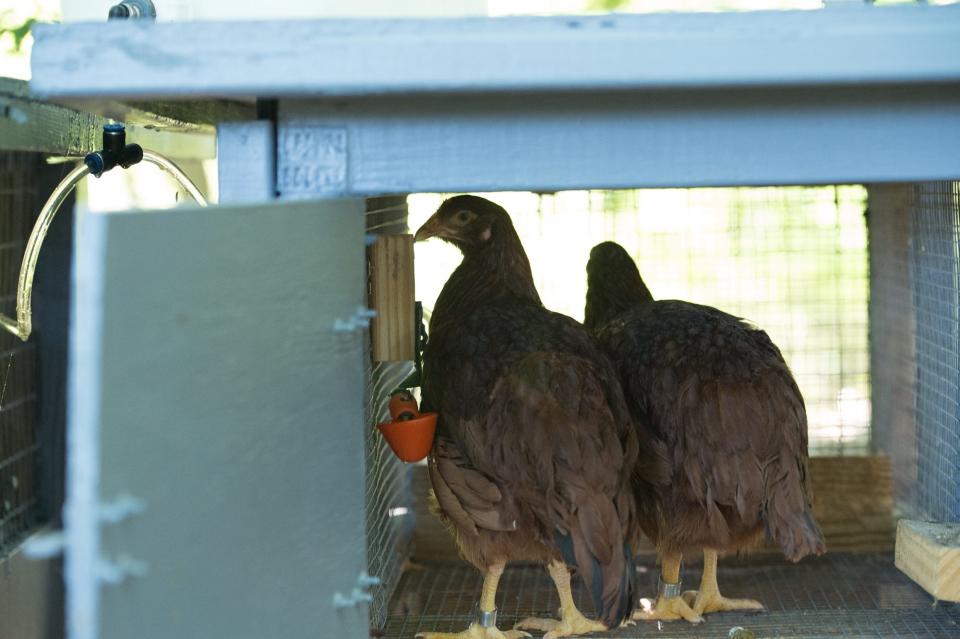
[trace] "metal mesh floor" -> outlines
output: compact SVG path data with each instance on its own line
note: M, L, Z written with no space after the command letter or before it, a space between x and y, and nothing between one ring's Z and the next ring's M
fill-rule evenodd
M776 558L722 559L719 571L720 586L724 596L757 598L767 606L767 612L756 614L723 613L708 615L705 623L695 626L683 622L657 623L647 622L594 637L726 638L732 627L741 626L753 632L757 638L905 637L931 639L960 637L960 605L944 603L933 605L930 597L894 567L892 554L833 554L792 565ZM478 572L466 564L455 562L433 562L405 572L391 606L385 630L387 639L409 638L422 631L461 631L469 625L482 580ZM552 616L559 604L551 581L542 567L534 565L509 566L502 579L498 595L500 626L504 630L525 616ZM651 562L638 567L639 596L653 596L658 569ZM683 578L686 587L695 588L700 578L699 565L684 569ZM589 616L592 608L578 584L574 592L579 606Z

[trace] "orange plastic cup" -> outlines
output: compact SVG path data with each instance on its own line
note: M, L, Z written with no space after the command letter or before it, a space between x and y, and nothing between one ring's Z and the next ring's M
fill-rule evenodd
M382 423L377 425L378 430L383 434L393 452L404 462L418 462L427 456L431 450L436 428L437 413L421 413L417 418L401 421L394 421Z

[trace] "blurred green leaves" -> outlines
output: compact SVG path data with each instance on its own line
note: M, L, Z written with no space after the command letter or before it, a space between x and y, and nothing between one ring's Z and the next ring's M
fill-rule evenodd
M589 0L587 7L589 10L602 11L616 11L630 4L632 0Z
M12 35L13 41L13 51L16 52L20 51L22 44L31 31L32 27L37 21L35 18L28 18L18 25L10 25L6 23L5 16L9 14L0 14L0 37L8 33Z

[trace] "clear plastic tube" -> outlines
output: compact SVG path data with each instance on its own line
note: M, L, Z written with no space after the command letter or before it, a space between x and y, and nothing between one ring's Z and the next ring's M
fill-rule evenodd
M19 275L17 295L16 321L5 314L0 313L0 326L26 342L32 331L32 291L35 271L41 247L51 224L61 205L80 181L91 172L85 164L81 163L69 173L55 188L41 210L27 243ZM175 165L161 155L144 150L143 160L152 163L170 174L198 205L206 207L208 203L196 185Z
M150 162L170 174L195 202L203 208L209 205L199 189L190 179L187 175L180 170L177 166L162 156L151 151L143 150L143 161Z

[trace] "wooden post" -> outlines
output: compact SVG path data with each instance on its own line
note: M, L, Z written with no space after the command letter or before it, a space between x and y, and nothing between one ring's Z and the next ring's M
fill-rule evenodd
M415 332L415 308L413 254L413 235L380 235L372 246L370 254L370 305L377 313L371 325L371 349L373 361L410 361L414 359Z

